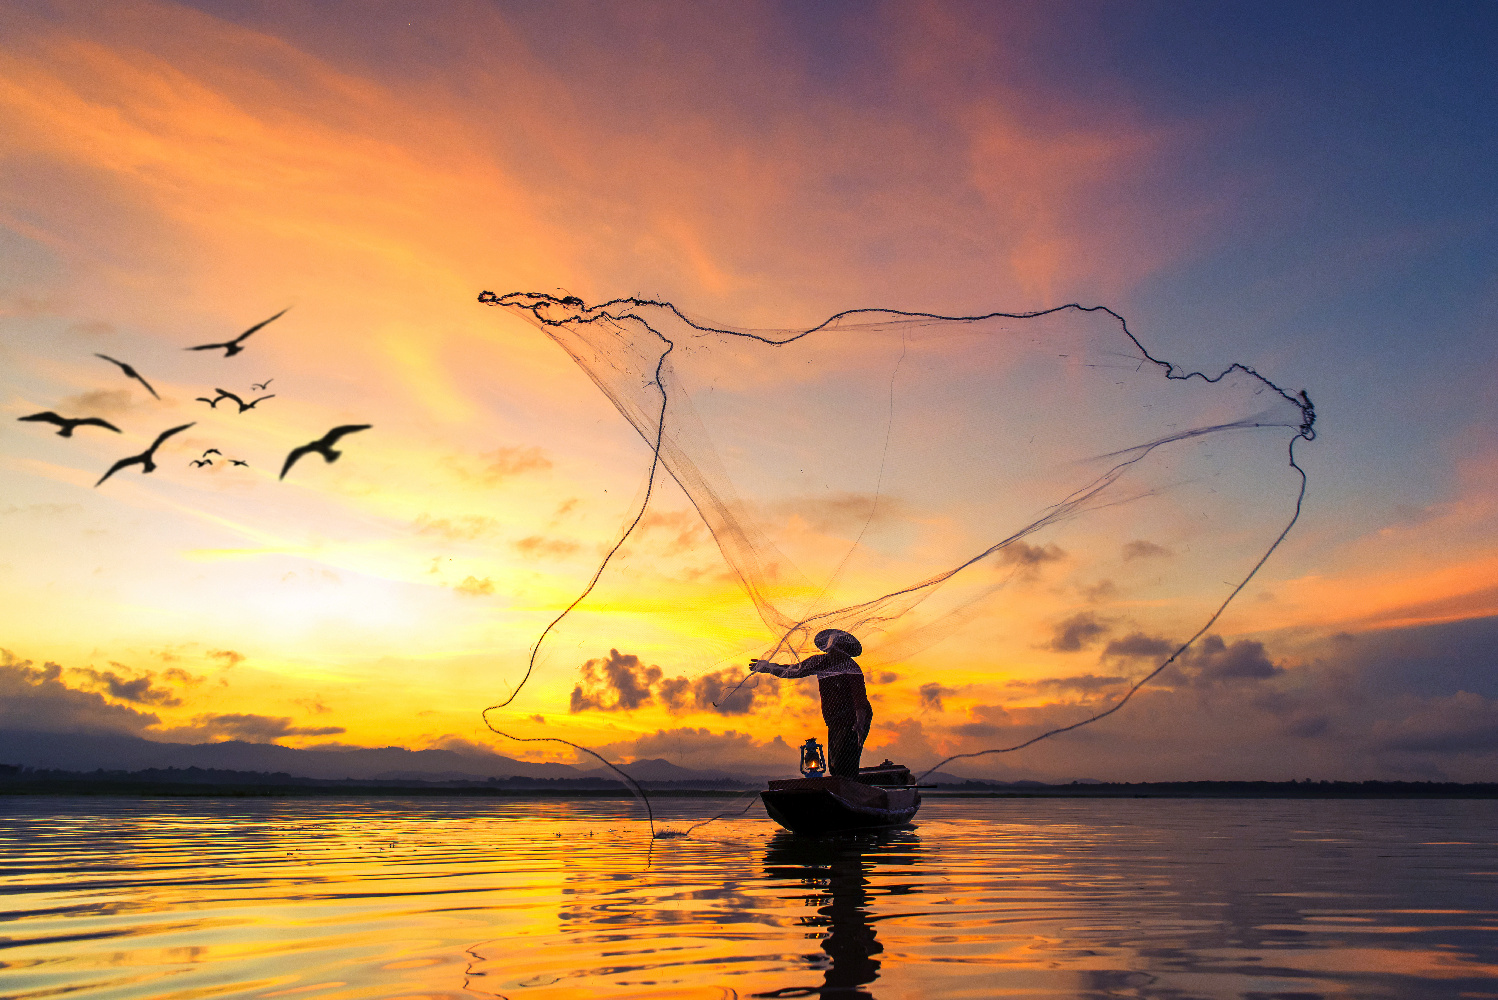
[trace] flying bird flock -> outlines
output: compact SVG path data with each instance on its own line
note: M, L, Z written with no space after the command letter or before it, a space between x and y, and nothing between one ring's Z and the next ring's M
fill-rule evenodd
M330 464L343 453L333 447L344 435L371 428L369 424L336 426L319 439L292 449L286 458L279 478L283 479L295 463L306 454L317 452ZM169 438L195 425L194 421L162 431L145 451L116 461L94 485L99 486L117 472L132 465L140 465L142 474L153 472L157 468L156 453ZM16 418L24 422L44 423L56 426L58 436L70 438L79 427L98 427L121 434L121 429L98 417L65 417L51 410ZM256 324L229 341L187 347L188 351L224 350L224 357L229 358L245 350L244 341L288 311L284 309L267 319ZM194 400L207 403L216 411L218 403L226 399L237 405L237 415L243 415L267 400L275 398L275 394L260 395L248 401L228 389L214 387L214 397L200 396ZM125 377L138 382L157 400L162 399L154 388L132 365L104 354L94 355L117 366ZM199 457L188 462L191 468L202 469L214 465L213 456L226 460L220 448L209 447ZM248 460L230 457L226 463L231 467L249 467ZM274 379L251 384L251 391L263 392Z

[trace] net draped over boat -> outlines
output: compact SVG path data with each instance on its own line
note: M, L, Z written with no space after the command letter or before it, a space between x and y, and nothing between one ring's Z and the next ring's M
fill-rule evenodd
M479 300L508 309L539 327L577 363L650 447L657 495L666 474L679 484L758 618L763 633L752 655L786 662L816 653L811 638L825 628L845 629L863 641L865 672L902 662L962 628L1008 638L1009 649L1083 654L1081 666L1107 655L1114 671L1143 678L1209 623L1289 529L1305 489L1292 445L1313 435L1314 414L1306 394L1287 392L1241 364L1209 374L1187 372L1152 357L1109 309L1068 306L1036 314L947 317L870 309L844 312L809 330L747 330L690 319L669 303L630 298L590 306L571 296L484 293ZM693 608L675 610L678 628L690 632ZM997 656L990 663L997 680L1006 664Z

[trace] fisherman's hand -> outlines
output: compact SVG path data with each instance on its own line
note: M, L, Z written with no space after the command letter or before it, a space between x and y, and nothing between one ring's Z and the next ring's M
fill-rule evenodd
M750 662L750 672L763 672L768 673L771 665L767 660L755 659Z

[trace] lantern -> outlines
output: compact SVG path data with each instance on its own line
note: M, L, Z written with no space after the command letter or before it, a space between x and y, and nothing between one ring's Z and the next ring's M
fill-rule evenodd
M809 738L800 749L801 760L800 769L803 775L810 778L817 778L823 776L827 769L827 764L823 749L815 738Z

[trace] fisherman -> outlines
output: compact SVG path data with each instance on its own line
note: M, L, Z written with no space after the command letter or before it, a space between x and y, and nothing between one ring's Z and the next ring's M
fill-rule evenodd
M862 654L861 642L851 634L839 629L826 629L814 636L814 644L823 652L794 664L782 665L760 659L751 661L750 671L770 674L783 678L799 678L814 674L818 676L823 718L828 728L828 748L829 768L831 775L858 778L863 745L868 735L872 719L872 708L868 699L862 670L854 658Z

